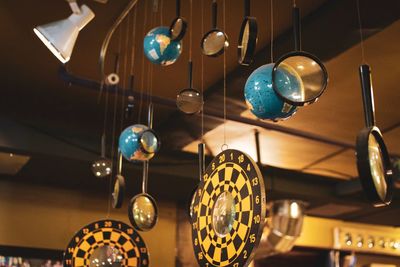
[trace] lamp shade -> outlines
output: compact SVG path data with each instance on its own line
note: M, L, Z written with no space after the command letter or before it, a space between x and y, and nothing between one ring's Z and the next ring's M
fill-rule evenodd
M74 13L66 19L54 22L34 28L34 32L40 39L59 60L63 63L65 63L69 61L77 38L80 30L86 26L95 16L91 9L85 5L81 5L81 12L78 14Z

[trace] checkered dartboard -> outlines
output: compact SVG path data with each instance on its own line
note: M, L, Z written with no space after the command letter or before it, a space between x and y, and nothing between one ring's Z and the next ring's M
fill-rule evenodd
M194 250L199 264L203 267L207 267L216 266L221 267L225 266L230 267L245 267L251 262L261 237L265 216L265 189L262 175L257 165L251 158L241 151L228 149L224 151L215 157L208 167L198 188L194 202L194 214L192 218L192 238ZM223 193L228 193L232 196L235 214L232 226L229 232L224 235L218 234L214 228L213 219L213 212L216 201Z
M126 224L122 222L110 220L104 220L92 223L81 229L72 239L64 255L64 266L69 267L85 267L90 266L90 258L96 249L107 246L117 251L118 255L122 258L118 260L121 264L121 266L130 267L145 267L149 266L149 258L146 246L143 240L137 232Z

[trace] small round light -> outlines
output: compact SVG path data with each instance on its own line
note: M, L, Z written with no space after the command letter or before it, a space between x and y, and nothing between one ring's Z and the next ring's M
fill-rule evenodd
M101 158L92 163L91 169L93 173L96 177L105 177L111 174L112 167L112 163L110 160L103 158Z

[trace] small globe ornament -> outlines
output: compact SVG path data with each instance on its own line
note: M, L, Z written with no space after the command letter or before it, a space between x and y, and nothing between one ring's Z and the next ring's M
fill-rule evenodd
M177 101L176 99L177 106L179 110L187 114L195 114L201 111L203 105L202 96L197 90L189 88L181 91L177 96Z
M170 32L168 27L157 27L148 32L144 39L144 52L146 56L152 63L164 66L172 65L178 59L181 54L182 50L182 46L180 41L175 41L171 40Z
M91 169L93 173L96 177L100 177L102 178L107 176L111 174L112 168L112 162L109 160L105 158L100 158L92 163Z
M272 85L272 70L275 64L267 64L260 67L253 72L246 81L244 93L246 103L252 113L257 117L261 119L266 119L276 121L287 119L293 115L297 111L297 107L283 101L275 92ZM276 72L275 82L277 82L280 87L302 87L302 80L295 72L287 68L279 68Z
M158 151L160 147L160 141L158 137L154 131L148 127L144 125L140 124L136 124L126 128L121 134L119 138L119 150L125 159L129 161L145 161L151 159Z

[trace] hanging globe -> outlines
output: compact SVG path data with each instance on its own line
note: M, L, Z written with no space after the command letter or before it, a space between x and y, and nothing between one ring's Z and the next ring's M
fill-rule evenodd
M152 63L164 66L167 66L172 64L178 59L181 54L182 50L182 46L180 41L172 41L168 27L157 27L148 32L144 39L144 52L146 56Z
M246 81L244 93L246 103L252 113L257 117L261 119L266 119L275 121L287 119L293 115L297 110L297 108L283 101L274 91L272 85L272 70L275 64L267 64L260 67L253 72ZM302 80L295 72L287 68L279 68L276 72L275 82L279 83L279 87L302 87Z
M155 132L151 129L144 125L139 124L135 124L126 128L121 134L119 138L119 150L122 154L125 159L129 161L143 161L151 159L158 151L160 147L160 141L158 137Z
M201 111L203 104L202 98L201 94L197 90L189 88L182 90L177 96L177 101L176 99L177 106L181 111L187 114L195 114Z
M102 178L107 176L111 174L112 168L112 162L109 160L105 158L100 158L92 163L91 169L93 173L96 177L100 177Z

